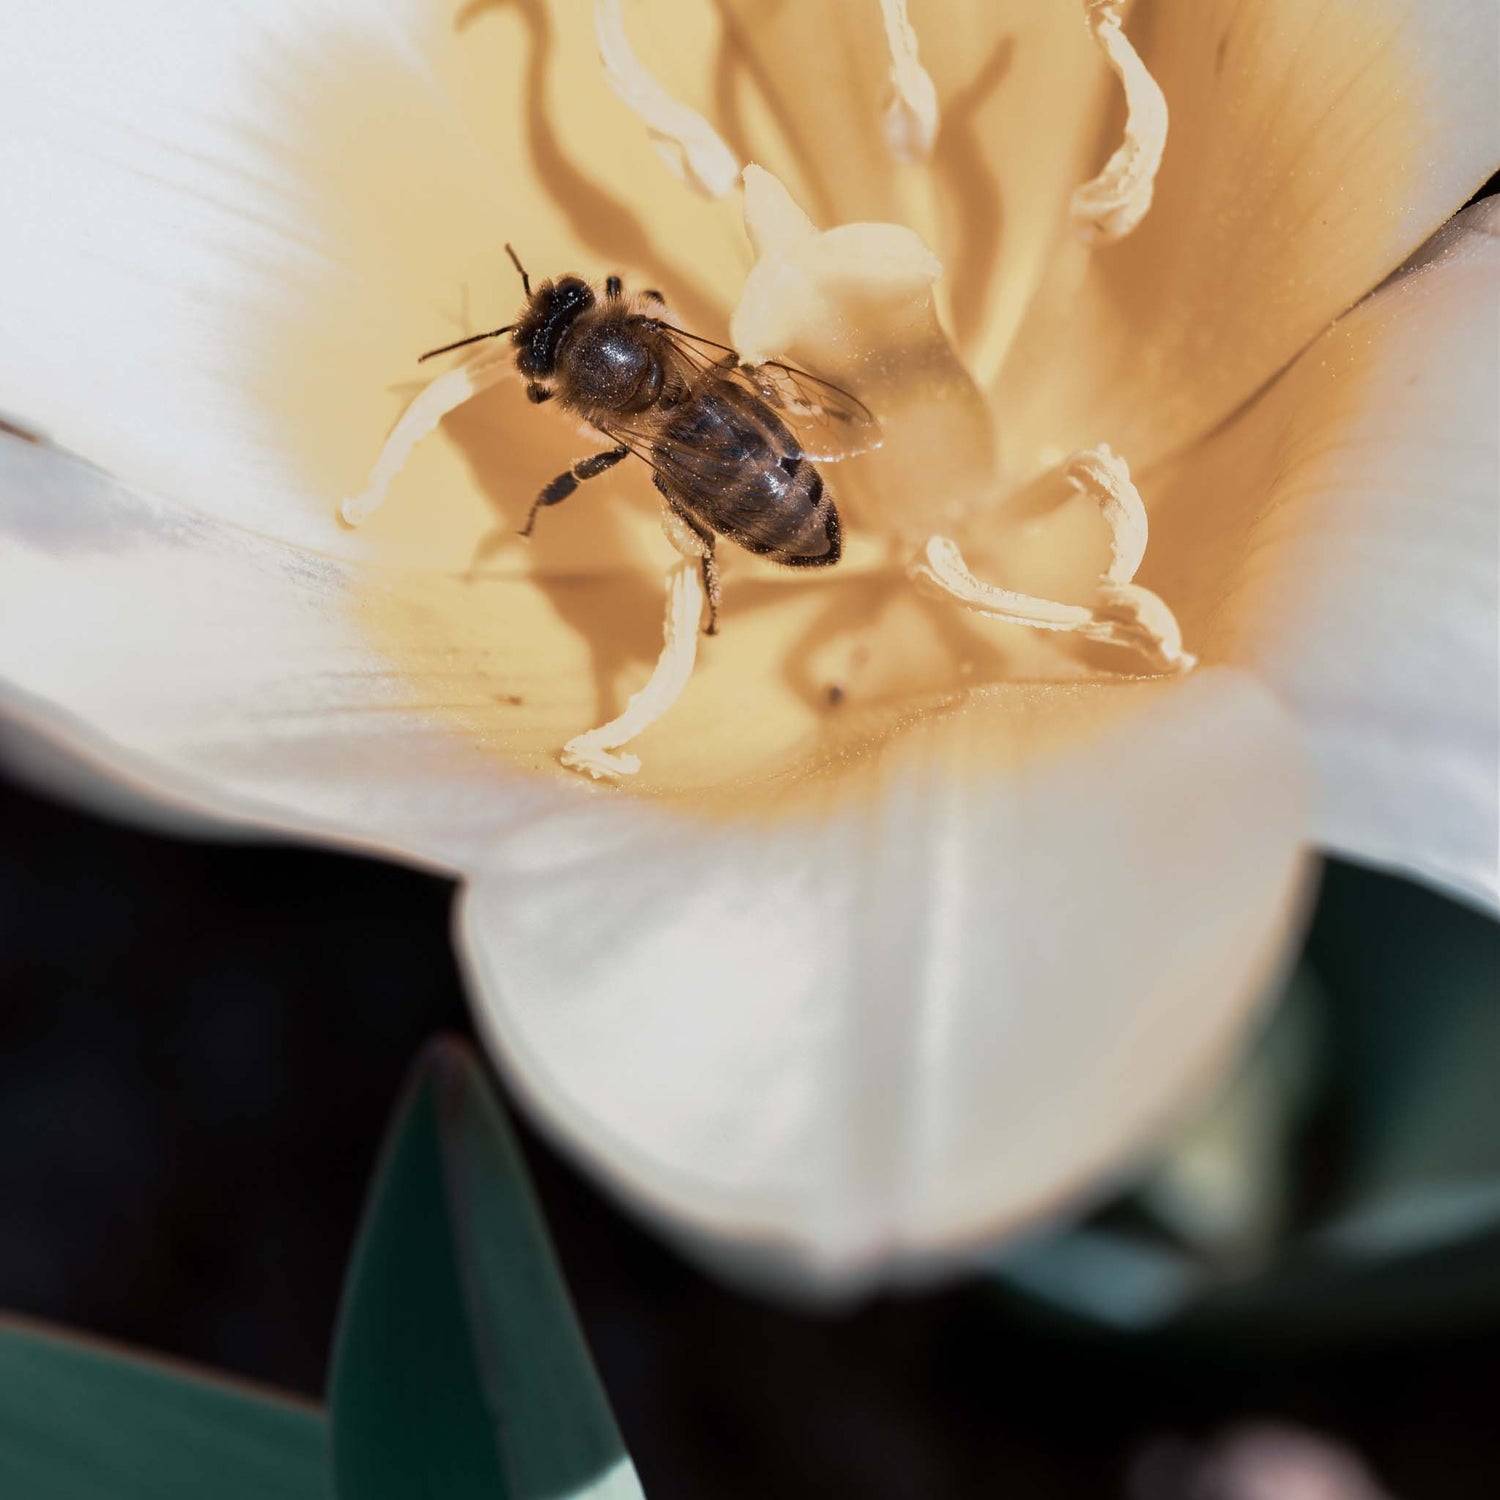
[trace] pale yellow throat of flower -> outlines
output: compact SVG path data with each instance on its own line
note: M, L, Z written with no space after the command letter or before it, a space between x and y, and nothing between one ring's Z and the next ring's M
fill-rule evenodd
M850 386L887 421L882 453L846 464L857 500L844 521L907 553L906 575L918 588L978 616L1031 629L1072 635L1123 650L1151 675L1181 674L1194 666L1168 604L1134 581L1149 539L1146 511L1125 461L1103 443L1072 455L1061 468L1068 485L1095 501L1110 536L1110 560L1084 602L1061 602L1004 588L975 577L954 537L995 508L996 488L988 407L940 325L931 293L942 266L912 230L884 223L816 228L775 177L753 164L741 165L705 118L676 100L646 71L629 43L619 0L594 0L601 65L610 88L639 118L665 161L688 189L714 198L742 189L745 225L757 258L733 321L733 339L748 362L794 358ZM692 679L705 605L702 540L664 504L662 526L683 559L668 573L663 647L653 672L616 718L569 740L558 752L563 766L603 780L633 775L641 761L624 748L671 710ZM1166 138L1166 101L1121 29L1122 0L1083 0L1085 19L1125 90L1128 118L1123 142L1097 178L1075 190L1072 216L1086 240L1105 241L1127 235L1147 213ZM485 344L424 387L393 427L361 493L342 502L342 519L356 526L375 513L414 447L450 412L517 371L510 343ZM886 146L900 160L921 160L930 152L940 125L937 93L918 60L917 39L903 0L879 0L891 57L891 94L885 118ZM927 459L934 450L945 454L943 493L934 493ZM827 571L832 589L847 561Z

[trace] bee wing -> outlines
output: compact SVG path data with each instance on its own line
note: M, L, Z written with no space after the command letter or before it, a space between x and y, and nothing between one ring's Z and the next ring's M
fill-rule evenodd
M757 365L741 365L732 374L786 418L808 458L820 461L837 461L878 449L885 437L877 419L867 406L851 393L793 365L775 360Z
M689 447L663 442L660 424L647 414L632 419L610 416L590 423L600 432L628 450L652 470L674 498L697 509L697 497L716 492L739 477L743 463L743 452L720 442L699 440Z
M877 419L867 406L850 392L784 361L770 361L755 365L727 362L737 353L732 348L666 324L659 325L686 362L729 383L744 387L776 410L793 430L806 457L818 461L836 461L880 448L884 435Z
M669 479L673 476L662 465L660 454L654 449L653 434L645 424L609 419L594 421L589 424L605 436L627 449L654 471Z

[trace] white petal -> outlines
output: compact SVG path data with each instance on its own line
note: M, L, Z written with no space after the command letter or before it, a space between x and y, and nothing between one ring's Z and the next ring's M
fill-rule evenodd
M351 846L396 852L450 870L475 862L479 848L529 805L551 806L566 790L539 778L525 779L457 729L444 693L463 692L444 669L455 642L436 641L426 649L424 673L386 655L362 619L371 610L372 583L359 568L183 513L43 448L0 437L0 704L23 733L5 730L0 748L24 760L24 771L105 807L181 827L206 814L249 827L309 833ZM483 684L494 697L516 684L497 657L495 675ZM527 584L496 584L497 589L532 592ZM416 594L403 607L420 611L425 601Z
M705 283L720 275L725 313L744 258L724 251L724 231L693 256L687 277L666 274L641 223L685 246L711 240L700 219L733 217L682 192L655 160L644 133L604 86L587 22L552 37L546 15L418 0L266 0L251 4L20 0L9 8L0 64L0 197L6 217L0 297L0 413L151 492L279 538L343 556L383 555L393 522L351 534L336 519L339 500L357 491L411 388L421 351L510 320L522 294L502 244L513 239L535 273L645 273L684 306L702 308ZM403 490L425 521L398 542L405 565L462 569L494 517L484 492L506 474L506 451L484 462L444 435L424 446ZM561 135L549 123L544 95L552 87L573 101Z
M1146 488L1154 495L1151 582L1183 606L1184 627L1210 660L1227 660L1259 670L1297 715L1318 771L1316 836L1341 854L1420 876L1492 907L1497 902L1500 766L1497 684L1500 679L1500 340L1500 199L1491 198L1464 213L1394 277L1323 336L1269 392L1223 433Z
M1246 401L1337 317L1409 255L1500 166L1500 111L1495 106L1500 13L1492 0L1163 0L1132 13L1126 28L1165 95L1172 121L1152 211L1127 240L1101 247L1061 246L994 390L1007 461L1022 474L1047 467L1050 455L1107 440L1140 470L1206 432Z
M1023 710L1019 695L989 699L913 734L887 761L877 796L768 821L703 820L620 798L533 820L502 842L470 888L462 925L483 1025L525 1100L615 1190L706 1250L751 1246L773 1271L855 1280L891 1263L913 1263L1050 1213L1143 1149L1213 1077L1242 1033L1276 957L1293 933L1302 816L1287 727L1270 697L1245 675L1220 671L1136 700L1139 710L1064 756L1005 771L977 768Z

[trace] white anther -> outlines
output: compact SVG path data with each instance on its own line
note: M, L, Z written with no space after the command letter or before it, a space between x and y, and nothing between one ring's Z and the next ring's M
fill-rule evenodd
M1127 116L1122 142L1097 176L1074 191L1070 214L1086 240L1115 241L1133 232L1149 210L1167 138L1168 110L1164 94L1124 33L1122 15L1124 0L1084 0L1086 23L1124 88Z
M1094 497L1111 532L1111 561L1104 576L1106 581L1121 585L1131 583L1144 557L1149 539L1149 524L1143 501L1131 479L1128 465L1104 443L1095 448L1078 451L1067 460L1063 468L1063 477L1076 491Z
M441 374L418 393L392 428L373 466L364 491L341 502L340 512L345 523L355 527L369 519L384 501L390 486L419 442L431 433L447 414L490 387L516 375L514 351L507 339L496 345L486 345L457 366Z
M703 614L703 585L697 562L684 559L666 577L666 616L660 653L647 684L625 704L625 711L617 718L570 739L558 756L570 771L582 771L598 780L617 775L634 775L640 768L640 756L614 753L652 725L681 697L697 659L697 630Z
M673 97L645 68L628 40L620 0L594 0L594 22L600 56L609 85L618 98L643 121L660 156L681 180L712 199L725 197L739 182L740 165L729 147L700 114Z
M922 161L931 153L938 132L939 114L936 90L931 77L919 62L917 36L909 18L906 0L881 0L882 15L892 60L890 76L892 95L885 112L884 123L887 145L895 156L904 161Z
M1135 584L1120 585L1105 580L1100 589L1100 602L1095 611L1098 628L1087 629L1083 633L1090 638L1134 650L1148 661L1155 671L1164 675L1184 674L1197 665L1197 657L1183 650L1180 626L1166 603L1152 591Z
M1145 508L1124 461L1103 446L1074 454L1064 467L1064 477L1079 491L1094 496L1111 531L1111 563L1100 579L1092 606L1066 604L1004 589L977 579L969 570L958 545L949 538L933 535L908 571L914 582L988 618L1036 629L1076 633L1090 640L1130 649L1145 657L1157 673L1184 673L1196 665L1196 657L1183 651L1180 627L1168 606L1157 595L1132 581L1147 548L1148 526Z
M639 756L617 752L667 713L685 690L694 668L704 599L699 562L685 560L668 575L663 649L647 684L631 697L623 712L616 719L567 741L560 754L562 765L600 779L631 775L641 769Z
M1042 599L981 582L969 570L957 542L935 534L928 539L922 557L909 565L912 578L974 611L1005 622L1045 630L1080 632L1093 622L1093 611L1086 607Z

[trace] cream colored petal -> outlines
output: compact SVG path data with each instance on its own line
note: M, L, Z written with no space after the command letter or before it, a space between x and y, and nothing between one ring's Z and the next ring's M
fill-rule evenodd
M655 548L637 569L603 574L587 566L586 540L629 504L611 488L549 515L536 545L577 566L536 580L502 555L491 572L436 574L330 559L180 510L47 449L0 437L0 676L20 697L19 715L80 750L90 763L189 810L237 809L270 826L305 829L460 869L509 817L511 798L588 795L558 755L572 739L615 718L646 685L663 645L661 578L679 557L652 515ZM807 798L864 795L857 772L875 747L1014 669L1012 648L953 630L951 611L919 600L900 572L847 557L836 580L802 577L726 550L721 634L703 641L681 699L630 748L644 762L629 794L677 801L709 816L743 816L804 786ZM1049 723L1049 743L1065 742L1076 729L1042 706L1043 690L1027 685L1014 698L1014 724ZM1056 700L1089 724L1114 698L1090 703L1064 687ZM987 751L989 763L1010 753L1004 737Z
M527 800L588 797L591 789L559 762L565 744L617 716L649 680L663 643L661 578L679 557L652 514L655 550L635 569L603 574L587 566L586 539L629 505L611 488L549 515L536 546L583 563L536 580L502 555L491 572L440 575L327 558L180 510L44 448L0 436L0 677L20 718L80 753L88 765L192 813L230 810L266 826L299 829L461 870ZM919 600L900 573L846 559L838 579L805 578L726 550L721 634L702 641L680 702L629 747L644 762L627 795L671 800L709 817L741 816L792 797L865 796L858 767L926 712L942 711L1013 668L1011 648L954 631L950 611ZM1011 755L1015 726L1045 723L1047 744L1064 742L1116 702L1059 689L1060 718L1034 685L1019 689L986 764ZM49 768L32 756L32 771L73 782L73 761Z
M1500 199L1491 198L1466 211L1391 280L1325 334L1261 399L1221 434L1153 480L1151 583L1177 602L1185 630L1209 661L1228 661L1258 670L1296 714L1318 772L1314 829L1335 851L1428 879L1493 907L1497 901L1500 800L1500 575Z
M1216 1075L1233 1050L1293 929L1301 815L1288 729L1270 697L1243 673L1202 674L1151 698L1061 756L999 770L996 757L1024 721L1016 696L980 697L963 713L931 719L871 768L872 793L856 805L809 806L770 822L707 823L617 797L530 821L505 839L473 882L461 923L482 1024L525 1102L621 1196L706 1250L761 1257L760 1271L844 1282L921 1263L1057 1211L1138 1155Z
M338 525L337 503L359 489L387 431L422 374L414 360L424 349L510 320L522 293L502 245L512 239L535 274L623 272L664 288L678 305L723 323L746 261L733 207L698 201L657 160L643 130L604 85L589 26L568 26L539 3L477 8L422 0L314 0L230 6L163 0L122 7L99 0L61 5L19 0L0 51L0 199L6 206L5 275L0 286L0 412L135 483L210 515L321 551L461 570L495 520L488 492L505 479L504 461L480 471L447 423L396 486L390 514L357 535ZM500 432L501 457L538 426L568 435L568 425L529 413Z
M0 746L24 757L26 773L109 809L178 826L201 815L254 829L298 831L455 870L476 862L481 848L520 811L562 799L562 779L523 778L526 750L512 746L512 765L454 723L464 713L490 713L536 747L560 744L559 725L592 711L585 670L578 702L558 710L548 683L527 670L531 652L502 634L478 647L466 637L429 637L417 661L390 656L364 620L383 594L400 594L400 579L258 537L127 490L93 469L34 445L0 437L0 705L21 733L0 729ZM496 616L536 591L513 581L492 585ZM433 609L432 593L413 588L395 607L418 615ZM487 645L489 670L453 670Z
M1153 207L1141 226L1121 243L1091 248L1065 242L992 392L1008 466L1022 476L1047 465L1056 453L1103 440L1128 455L1138 470L1214 426L1257 390L1336 317L1408 255L1500 165L1500 110L1495 59L1500 53L1500 11L1488 0L1164 0L1134 14L1126 27L1166 98L1173 120Z

